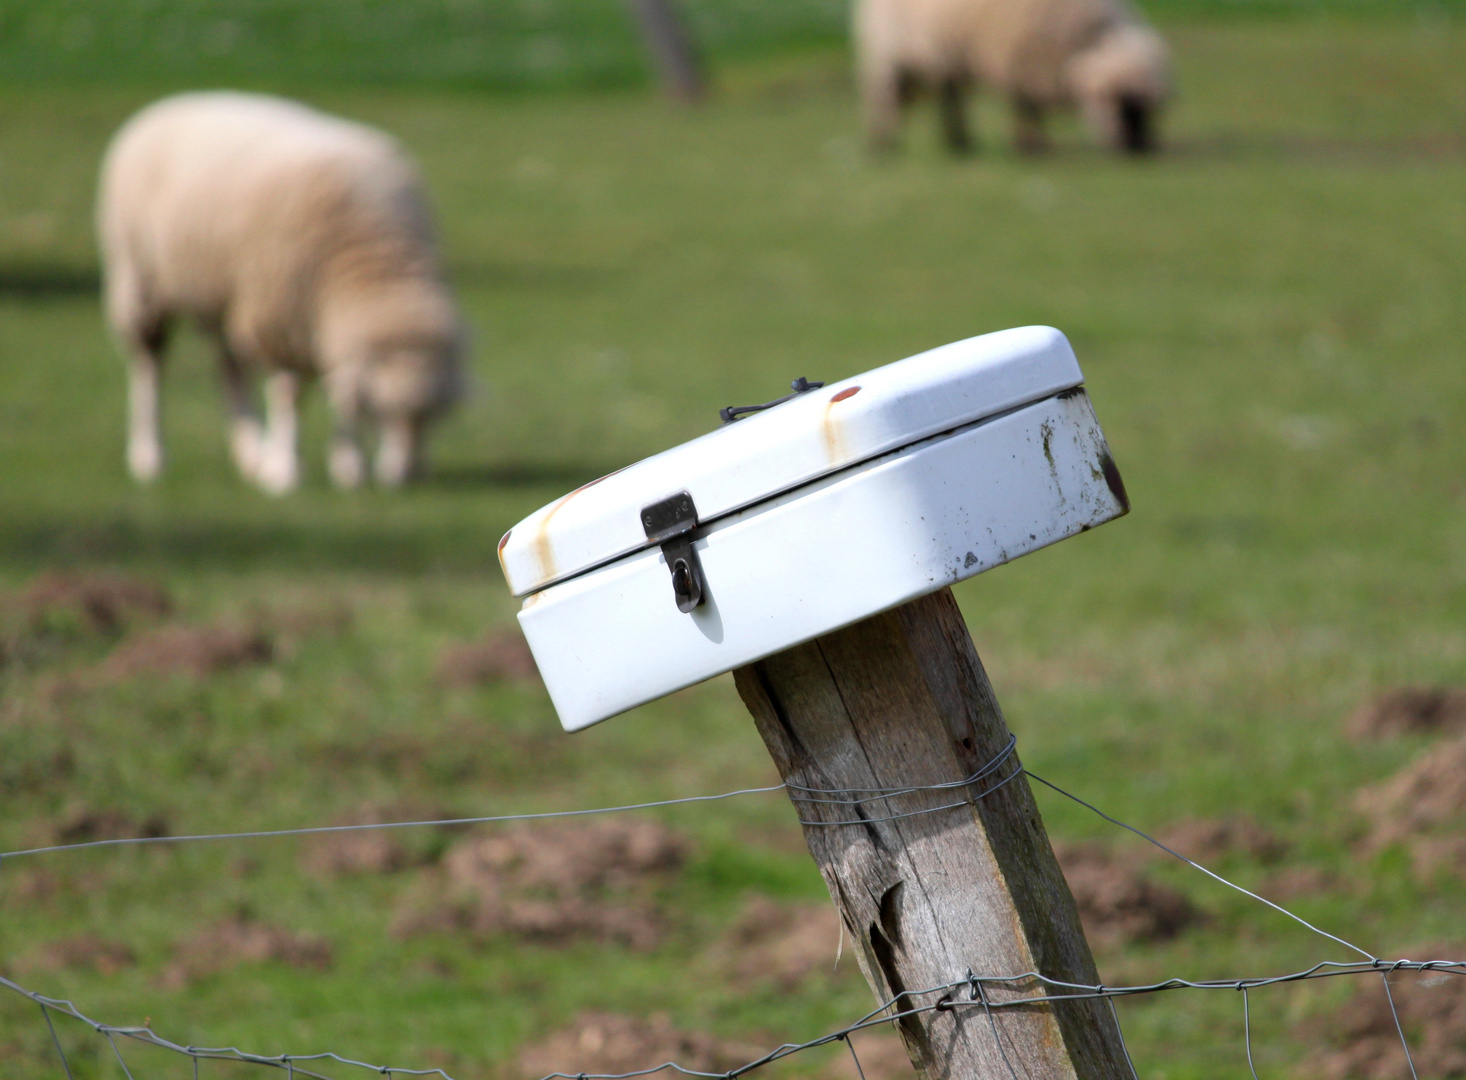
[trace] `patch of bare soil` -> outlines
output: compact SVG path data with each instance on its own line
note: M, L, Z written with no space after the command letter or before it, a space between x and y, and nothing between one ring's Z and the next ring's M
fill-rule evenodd
M766 1050L756 1045L724 1040L705 1032L678 1029L665 1014L640 1017L604 1013L588 1012L578 1015L570 1024L522 1050L518 1059L521 1075L544 1076L553 1073L625 1073L674 1062L694 1071L725 1072L760 1057Z
M319 602L265 608L259 615L258 621L272 629L276 633L300 638L327 635L338 635L350 630L356 615L351 605L341 599L327 599Z
M351 628L355 615L351 606L341 599L324 599L319 601L266 607L253 611L248 621L269 639L275 657L287 659L294 656L307 639L319 637L339 637Z
M226 623L203 625L171 624L126 640L109 654L102 666L103 676L115 680L131 679L140 675L164 676L184 675L198 678L247 665L266 663L273 659L274 649L272 638L260 628Z
M528 646L517 627L509 627L493 631L477 641L447 647L440 654L437 667L437 680L447 687L470 687L505 682L525 682L539 679L539 672Z
M652 820L623 818L590 822L552 822L511 828L458 841L444 855L441 867L399 913L394 929L402 934L438 930L465 930L479 937L509 934L550 944L580 938L616 941L641 950L656 947L666 927L654 893L685 860L688 846L682 837Z
M756 897L749 902L732 928L723 946L732 973L743 985L773 981L785 990L792 990L815 972L832 973L840 946L841 927L838 914L831 903L786 904L764 897ZM854 966L853 955L844 957Z
M312 760L333 771L369 767L408 788L423 780L430 785L475 779L491 782L497 779L523 781L526 762L533 762L536 769L551 772L572 752L562 734L544 728L528 733L507 731L477 722L464 722L428 729L370 731L357 727L350 736L319 743L306 751Z
M1189 819L1173 824L1158 835L1160 842L1186 857L1203 864L1233 856L1242 856L1259 863L1269 864L1278 862L1289 850L1286 842L1248 816L1234 816L1225 818ZM1153 849L1156 855L1165 856L1157 849Z
M1406 734L1466 732L1466 688L1435 686L1396 688L1363 705L1352 714L1346 725L1347 734L1357 739L1377 739Z
M1316 1038L1332 1045L1306 1061L1301 1074L1326 1080L1410 1080L1411 1075L1387 996L1377 977L1361 980L1351 998L1337 1014L1313 1025ZM1466 1077L1466 976L1444 972L1399 972L1390 976L1390 989L1401 1023L1409 1039L1416 1075L1433 1078ZM1410 951L1412 956L1453 960L1466 957L1466 947L1457 945Z
M48 969L85 968L106 975L114 974L136 963L136 955L124 942L103 938L90 932L52 942L41 949L38 959L40 965Z
M1264 879L1258 890L1262 896L1277 903L1286 904L1293 901L1330 893L1336 893L1347 887L1347 883L1337 875L1320 867L1301 864L1279 868Z
M1466 837L1461 836L1461 825L1466 816L1466 738L1459 738L1431 748L1389 779L1359 792L1354 807L1370 825L1360 845L1363 851L1370 854L1396 843L1403 843L1413 856L1418 871L1428 874L1444 864L1466 873Z
M330 878L354 874L387 874L430 862L442 851L442 830L420 830L379 829L316 834L308 839L302 852L302 863L308 871L318 876ZM331 825L357 825L390 822L447 820L461 816L454 811L437 806L405 802L365 806L332 820Z
M84 806L73 806L65 811L52 828L53 843L70 844L135 837L161 837L169 835L168 823L164 817L156 814L141 819L125 810L114 808L95 808Z
M1113 948L1124 944L1170 939L1204 917L1181 892L1148 879L1134 867L1134 860L1122 858L1100 843L1055 843L1055 852L1077 904L1086 935L1094 948Z
M9 598L5 606L20 612L31 632L43 632L49 629L78 629L93 633L115 633L134 620L163 617L172 610L171 600L161 585L148 580L120 574L95 572L59 573L42 574L21 592Z
M173 963L165 970L162 982L169 988L181 988L198 979L246 964L277 962L303 969L322 971L331 968L334 959L332 947L324 938L297 933L239 916L201 930L177 946Z

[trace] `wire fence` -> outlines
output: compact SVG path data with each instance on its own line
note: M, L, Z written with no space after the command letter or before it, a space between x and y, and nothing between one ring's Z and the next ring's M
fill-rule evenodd
M851 1035L932 1011L982 1011L1010 1077L1019 1077L999 1034L996 1016L1006 1010L1087 999L1106 1000L1119 1028L1116 999L1182 990L1235 992L1241 995L1246 1055L1250 1074L1258 1080L1253 1058L1249 992L1254 989L1335 977L1379 975L1411 1077L1420 1080L1388 978L1401 971L1466 975L1466 960L1383 959L1218 874L1017 763L1012 735L996 756L968 778L944 784L862 789L819 789L790 784L740 789L723 793L587 809L417 821L340 825L228 833L107 839L0 853L0 871L13 859L96 848L270 838L373 830L494 824L606 814L718 801L748 795L787 791L795 805L849 807L856 815L849 819L801 821L805 826L859 825L969 807L1023 775L1140 838L1218 882L1290 918L1312 932L1363 957L1354 961L1323 960L1303 969L1280 974L1203 980L1174 977L1146 984L1111 986L1060 981L1038 971L984 974L969 969L946 983L920 990L905 990L844 1027L802 1042L785 1043L741 1065L722 1072L707 1072L671 1060L624 1073L555 1072L542 1080L629 1080L666 1071L711 1080L730 1080L799 1053L838 1042L847 1045L861 1080L866 1077ZM156 1048L191 1059L196 1077L202 1062L234 1062L284 1071L288 1076L334 1080L323 1068L343 1067L390 1077L434 1076L454 1080L445 1070L373 1064L328 1051L305 1054L266 1054L230 1047L184 1045L154 1032L150 1026L117 1026L94 1020L69 1001L40 994L2 976L0 986L37 1004L67 1079L77 1080L54 1023L57 1017L75 1021L105 1041L127 1080L136 1080L118 1040ZM963 791L961 801L901 811L890 802L918 793ZM863 813L863 807L883 803L888 813L873 818ZM1125 1046L1126 1061L1133 1077L1139 1076ZM1016 762L1005 777L1001 774L1010 761Z

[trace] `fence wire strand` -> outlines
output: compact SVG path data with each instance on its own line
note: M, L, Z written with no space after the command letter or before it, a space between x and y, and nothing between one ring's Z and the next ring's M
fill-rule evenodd
M379 830L432 827L448 827L589 816L726 800L744 795L769 793L784 790L784 784L741 789L710 795L693 796L640 803L571 810L497 815L475 817L376 823L365 823L223 833L113 838L0 852L0 867L5 860L19 857L96 848L147 845L168 845L198 842L255 839Z
M1247 986L1240 987L1244 1009L1244 1038L1247 1062L1253 1080L1260 1080L1257 1073L1253 1059L1251 1041L1250 1010Z
M858 815L850 820L802 821L807 826L858 826L971 806L1024 774L1113 824L1131 832L1216 881L1275 910L1321 936L1366 957L1364 961L1325 960L1298 971L1260 977L1204 980L1174 977L1147 984L1123 986L1090 985L1054 979L1037 972L977 975L972 971L947 984L897 995L843 1028L801 1043L786 1043L741 1066L720 1073L697 1070L673 1061L626 1073L550 1073L541 1080L630 1080L669 1070L689 1077L730 1080L798 1053L843 1040L850 1050L860 1080L866 1077L850 1035L928 1012L981 1009L1007 1072L1016 1080L1018 1075L1004 1045L996 1016L1004 1010L1084 1000L1105 1000L1119 1031L1116 999L1186 989L1242 992L1245 1047L1250 1074L1257 1080L1252 1046L1249 990L1329 977L1379 974L1412 1078L1419 1079L1388 978L1396 971L1436 971L1466 976L1466 961L1400 959L1387 962L1344 939L1319 928L1289 910L1234 883L1020 765L993 786L975 792L971 788L994 775L1014 756L1016 741L1012 736L993 759L965 779L937 784L882 788L819 789L790 783L715 794L588 809L421 821L378 823L164 837L117 838L0 853L0 866L5 859L88 848L265 838L397 828L458 826L575 817L702 803L787 790L794 805L853 807ZM41 1010L68 1080L75 1080L51 1013L72 1018L107 1040L127 1080L134 1080L115 1037L121 1037L191 1058L196 1080L200 1061L220 1060L285 1070L288 1078L332 1079L314 1068L339 1065L387 1076L453 1078L441 1068L411 1069L370 1063L332 1053L266 1055L229 1047L199 1047L177 1043L156 1034L149 1026L115 1026L92 1020L68 1000L46 997L0 975L0 986L35 1002ZM961 790L968 796L963 801L871 818L862 812L864 806L914 794ZM1121 1031L1121 1045L1132 1076L1139 1077ZM993 989L1012 995L995 999Z

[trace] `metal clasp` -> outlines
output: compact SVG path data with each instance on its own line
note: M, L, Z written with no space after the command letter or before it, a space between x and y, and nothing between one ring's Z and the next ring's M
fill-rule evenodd
M683 491L661 501L644 507L640 514L646 537L661 546L672 580L674 595L679 611L689 614L704 601L704 581L699 559L694 549L692 534L698 525L695 506L689 492Z

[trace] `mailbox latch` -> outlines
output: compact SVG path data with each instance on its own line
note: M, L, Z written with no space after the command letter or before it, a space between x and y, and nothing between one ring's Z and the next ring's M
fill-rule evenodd
M760 405L723 407L719 412L721 421L725 424L734 422L747 415L767 410L801 395L823 387L825 383L821 381L810 381L802 376L790 382L792 393Z
M702 568L693 546L692 535L698 524L696 509L689 491L682 491L668 498L644 507L640 514L646 537L661 546L672 580L675 600L680 611L689 614L704 601L704 586Z

